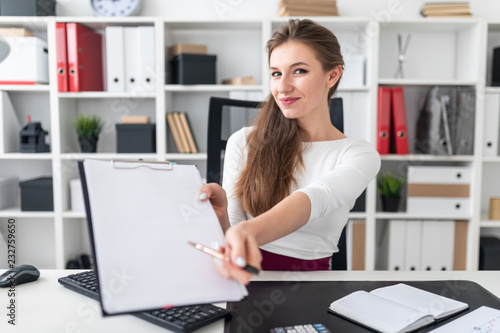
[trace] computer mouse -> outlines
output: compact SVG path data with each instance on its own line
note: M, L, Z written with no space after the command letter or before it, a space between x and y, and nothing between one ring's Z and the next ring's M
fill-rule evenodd
M0 276L0 287L9 287L13 285L18 285L30 282L35 281L40 277L40 273L38 269L31 265L20 265L8 270Z

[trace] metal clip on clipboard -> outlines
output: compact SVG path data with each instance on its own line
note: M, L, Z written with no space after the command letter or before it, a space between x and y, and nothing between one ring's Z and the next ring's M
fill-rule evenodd
M145 167L154 170L173 170L173 163L166 161L154 161L132 160L110 160L111 164L113 168L118 169L136 169L141 167Z

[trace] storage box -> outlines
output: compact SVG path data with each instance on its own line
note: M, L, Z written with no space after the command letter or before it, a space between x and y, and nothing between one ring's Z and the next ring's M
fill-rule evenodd
M19 186L19 182L18 178L14 177L0 177L0 209L2 209L14 206L17 204L18 200L19 191L18 190Z
M171 82L174 84L216 84L216 55L206 55L190 54L182 53L171 59L170 63L171 67Z
M116 124L117 142L117 153L152 153L156 152L156 128L155 124Z
M0 0L0 15L3 16L55 16L56 0Z
M364 86L365 78L365 56L361 54L348 54L343 57L345 62L345 70L343 71L342 78L339 84L343 87L360 87Z
M5 38L11 47L11 52L7 58L0 65L0 84L24 84L49 83L48 64L48 51L47 42L37 37L7 37Z
M205 45L193 44L182 43L178 43L168 48L168 56L170 57L174 57L178 55L183 53L194 54L207 54L207 46Z
M21 196L21 211L54 211L53 198L53 182L52 177L42 177L26 181L20 182Z
M409 166L408 172L407 213L428 213L462 215L469 215L471 210L470 203L470 192L471 170L469 167L442 166Z
M80 179L77 178L70 181L71 210L74 211L85 211L85 207L84 202L82 188Z
M488 236L484 236L480 238L479 265L479 270L500 270L500 239L495 237Z

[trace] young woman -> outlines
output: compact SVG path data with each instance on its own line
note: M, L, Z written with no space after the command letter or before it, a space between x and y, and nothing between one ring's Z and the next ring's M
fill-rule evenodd
M225 234L226 246L221 249L238 265L243 266L247 263L268 270L313 270L328 269L331 255L338 251L337 244L342 231L348 219L348 214L356 199L376 175L380 167L380 158L374 147L363 140L348 138L332 125L328 108L330 99L338 87L344 64L337 39L331 31L309 20L289 20L267 43L269 62L271 95L265 103L253 127L244 128L232 135L227 143L223 174L223 188L215 184L206 184L201 189L200 200L210 200L218 216ZM248 283L250 274L231 264L218 262L220 274Z

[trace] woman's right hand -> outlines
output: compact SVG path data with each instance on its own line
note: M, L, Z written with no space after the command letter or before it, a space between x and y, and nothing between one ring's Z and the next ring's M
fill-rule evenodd
M237 280L245 285L249 283L252 276L252 274L242 269L244 267L248 264L256 268L260 271L261 269L262 256L256 240L252 234L245 228L246 221L230 227L225 234L226 246L225 248L220 247L219 251L227 256L231 259L231 262L221 261L216 261L216 266L220 275L226 278L231 278Z

